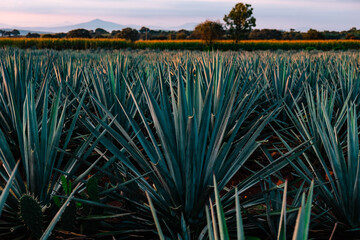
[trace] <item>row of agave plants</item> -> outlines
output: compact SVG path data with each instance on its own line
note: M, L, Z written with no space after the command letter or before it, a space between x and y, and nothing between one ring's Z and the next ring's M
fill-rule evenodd
M0 52L0 239L49 239L62 238L93 239L97 238L124 239L128 238L165 239L304 239L310 237L332 238L347 235L351 238L360 233L360 171L359 148L360 54L356 52L225 52L221 53L209 52L99 51L89 52L5 49Z

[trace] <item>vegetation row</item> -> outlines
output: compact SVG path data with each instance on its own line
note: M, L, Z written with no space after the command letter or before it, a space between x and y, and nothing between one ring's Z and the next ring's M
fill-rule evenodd
M360 160L359 135L360 53L356 51L332 52L272 52L268 51L240 52L135 51L67 51L7 49L0 52L0 239L246 239L336 239L351 239L359 236L360 220Z
M225 40L209 42L201 40L157 40L139 41L133 42L122 39L53 39L55 38L46 39L12 38L0 38L0 48L15 47L25 49L54 49L58 50L71 49L75 50L98 49L143 49L166 50L196 50L200 51L217 50L226 51L231 50L235 51L240 50L252 51L257 50L321 50L325 51L334 50L360 49L360 40L280 40L250 40L235 42L231 40Z

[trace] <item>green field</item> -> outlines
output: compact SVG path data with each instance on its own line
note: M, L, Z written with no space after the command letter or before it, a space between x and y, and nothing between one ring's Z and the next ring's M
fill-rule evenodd
M294 51L212 52L129 50L114 51L97 50L85 51L23 50L8 48L0 51L0 239L228 239L286 239L329 238L335 226L334 236L351 240L360 234L360 164L359 155L360 51Z
M237 43L232 40L225 40L215 41L211 43L201 40L158 40L140 41L132 42L121 39L94 39L48 38L50 39L42 38L0 38L0 47L14 47L26 49L54 49L58 50L69 49L77 50L96 49L140 49L175 50L192 50L205 51L212 50L231 51L244 50L248 51L261 50L322 50L326 51L333 50L347 50L352 49L356 50L360 49L360 40L246 40L237 42Z

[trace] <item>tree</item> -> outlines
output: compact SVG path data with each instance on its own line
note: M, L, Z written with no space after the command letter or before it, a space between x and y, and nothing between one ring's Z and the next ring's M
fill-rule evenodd
M4 31L4 34L2 35L10 37L12 32L10 31Z
M204 40L209 44L210 44L215 40L219 39L223 36L225 32L221 23L220 22L216 22L207 20L206 21L199 24L195 27L194 34L196 36L203 40Z
M189 35L190 35L189 31L185 30L186 29L183 29L179 30L176 34L176 39L178 40L182 40L187 38L188 36Z
M123 38L127 40L134 41L138 40L139 38L139 33L136 29L128 28L130 27L122 29L120 33L116 34L116 37L119 38Z
M352 33L347 33L345 37L345 39L350 40L355 40L356 38L356 36Z
M308 32L304 34L304 39L310 40L311 38L311 40L318 39L324 39L324 37L323 33L320 32L314 29L310 29L307 31Z
M102 28L96 28L94 32L95 37L105 37L103 36L109 34L109 32Z
M69 38L91 38L91 36L90 31L89 31L85 29L74 29L76 30L72 30L67 33L66 37Z
M150 29L144 26L142 28L141 26L140 32L141 34L145 34L145 40L148 40L148 33L150 30Z
M176 39L176 33L172 32L169 32L167 36L168 41L169 40L173 40Z
M303 37L300 31L295 31L295 29L291 28L289 32L283 32L282 37L282 39L287 40L298 40L303 39Z
M113 37L114 37L120 33L122 31L120 30L113 30L110 35Z
M65 33L59 32L61 33L56 33L52 34L54 38L64 38L68 35Z
M282 37L282 32L278 30L274 29L264 29L260 30L256 29L252 31L251 31L249 35L249 39L253 39L262 40L266 39L268 40L273 39L280 40Z
M5 32L5 30L1 30L0 28L0 32L1 36L4 36Z
M13 36L17 36L20 35L20 31L16 29L13 29L11 32L11 33Z
M353 32L357 31L357 28L355 27L353 27L348 31Z
M252 9L250 4L237 3L233 9L229 12L229 14L224 16L224 20L226 24L229 28L231 34L236 41L236 42L240 39L241 39L245 38L252 28L256 26L256 19L252 16L253 12L253 7Z
M40 38L40 34L36 33L34 33L28 32L26 36L24 37L29 38Z

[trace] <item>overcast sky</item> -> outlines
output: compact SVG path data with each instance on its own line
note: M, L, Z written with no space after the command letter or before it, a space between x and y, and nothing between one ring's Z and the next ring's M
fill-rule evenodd
M207 19L214 20L221 20L239 0L121 0L0 0L0 25L5 25L29 27L43 27L69 25L89 21L96 18L121 24L131 24L153 26L171 27L194 22L198 23ZM347 30L353 27L360 28L360 0L246 0L246 3L252 4L254 11L254 15L257 20L257 28L297 29L314 28L322 30Z

